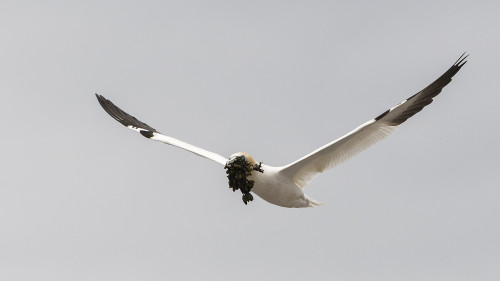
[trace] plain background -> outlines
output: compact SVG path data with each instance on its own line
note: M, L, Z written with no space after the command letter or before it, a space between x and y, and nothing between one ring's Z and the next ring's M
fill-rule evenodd
M0 83L2 128L0 206L0 280L483 280L500 280L499 103L500 1L8 1L0 3ZM97 92L163 133L227 156L242 150L269 165L284 165L343 135L423 88L444 73L465 50L470 54L469 61L431 105L402 125L392 136L340 166L317 177L304 191L326 205L310 209L288 209L271 205L258 198L245 207L240 194L230 191L221 165L176 148L148 140L119 124L103 111L93 94Z

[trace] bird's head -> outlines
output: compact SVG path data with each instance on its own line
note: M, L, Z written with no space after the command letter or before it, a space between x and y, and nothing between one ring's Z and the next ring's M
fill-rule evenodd
M253 166L257 164L257 163L252 156L245 152L239 152L232 154L229 158L228 164L230 162L234 162L234 160L238 158L243 158L241 159L247 162Z

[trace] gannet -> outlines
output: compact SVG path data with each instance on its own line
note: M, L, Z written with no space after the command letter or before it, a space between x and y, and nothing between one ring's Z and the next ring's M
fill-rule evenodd
M322 204L304 194L303 189L315 176L342 163L372 145L387 137L401 124L432 102L434 97L438 95L445 86L451 82L453 76L466 64L465 52L445 73L427 87L395 106L385 111L373 119L359 126L345 135L321 147L307 155L285 166L275 167L259 163L247 153L241 152L233 154L228 158L163 134L120 109L101 95L96 94L99 103L108 114L126 127L138 132L146 138L178 147L214 161L224 166L236 159L243 159L253 166L260 167L262 171L255 170L248 173L248 177L254 185L251 191L269 203L284 207L298 208L318 206ZM243 198L245 203L245 194Z

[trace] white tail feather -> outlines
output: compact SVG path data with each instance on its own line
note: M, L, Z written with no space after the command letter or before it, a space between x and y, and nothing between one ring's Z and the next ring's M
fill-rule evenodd
M319 206L323 205L324 203L317 201L311 198L304 194L305 198L308 202L309 203L308 207L312 207Z

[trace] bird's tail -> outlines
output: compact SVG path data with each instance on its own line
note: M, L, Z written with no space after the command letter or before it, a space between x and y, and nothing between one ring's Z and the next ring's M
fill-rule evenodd
M305 196L305 197L309 204L308 207L312 207L319 206L323 205L323 203L315 200L311 198L306 195Z

